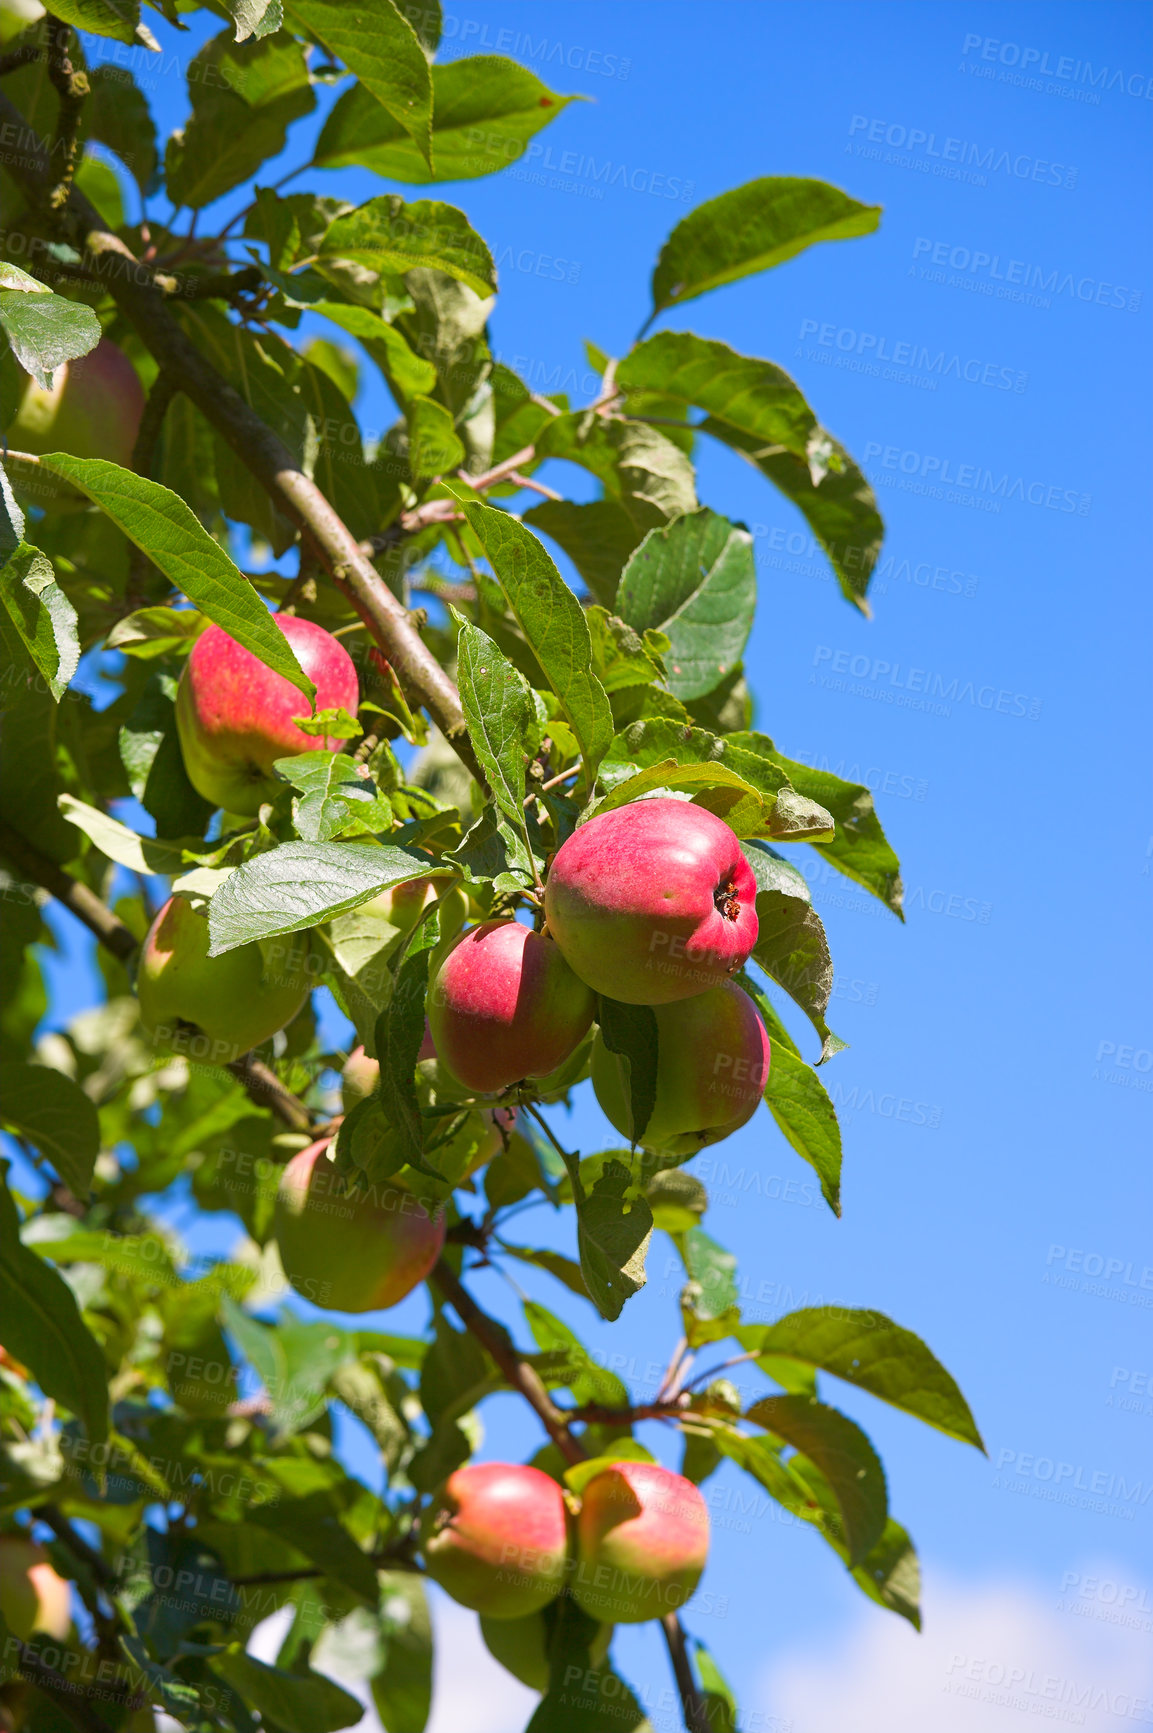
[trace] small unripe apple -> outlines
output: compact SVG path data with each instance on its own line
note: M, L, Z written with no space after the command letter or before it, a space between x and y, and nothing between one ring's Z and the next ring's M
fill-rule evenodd
M358 1313L391 1307L404 1298L429 1274L443 1247L446 1226L443 1212L432 1213L410 1192L385 1184L367 1187L348 1184L327 1154L331 1139L324 1138L299 1151L284 1169L275 1203L274 1229L285 1274L298 1294L327 1310Z
M530 1466L499 1463L465 1465L449 1477L436 1503L422 1521L422 1546L429 1575L456 1601L495 1620L519 1619L544 1608L563 1588L568 1541L566 1507L560 1486L549 1476Z
M548 1630L547 1614L539 1612L520 1619L497 1619L483 1614L479 1620L482 1637L488 1650L501 1665L523 1684L543 1694L549 1685ZM601 1624L589 1647L589 1660L594 1667L599 1667L605 1659L613 1633L612 1624Z
M120 349L105 337L88 354L60 365L54 372L52 386L47 391L28 376L15 419L7 432L9 447L37 455L61 451L79 458L102 458L129 468L146 395L134 367ZM49 510L76 509L89 502L66 483L42 469L33 480L22 480L22 490L35 505Z
M197 637L180 678L176 703L176 721L185 766L192 784L205 799L235 814L252 815L286 785L272 772L275 760L321 749L336 750L343 744L338 738L309 736L292 719L309 715L309 701L287 678L273 671L215 624ZM296 616L275 615L272 623L285 635L302 669L316 686L316 710L342 707L355 716L359 700L356 668L342 644L319 625Z
M428 1019L438 1056L464 1085L478 1093L495 1094L524 1079L546 1075L560 1065L581 1041L591 1025L594 1009L593 993L575 975L552 940L515 921L489 921L466 932L440 964L428 993Z
M623 1460L595 1476L584 1488L577 1524L577 1567L571 1589L578 1604L593 1617L618 1623L633 1623L658 1618L683 1606L695 1590L708 1556L709 1520L705 1499L691 1480L654 1464Z
M694 998L653 1007L658 1039L656 1096L651 1115L640 1137L634 1137L627 1061L608 1050L599 1031L595 1040L592 1067L594 1090L604 1113L623 1136L656 1153L686 1157L729 1136L751 1118L761 1100L772 1056L768 1034L752 999L734 983L728 982Z
M43 1633L59 1641L67 1637L72 1622L70 1585L54 1569L44 1548L21 1535L9 1534L0 1537L0 1608L11 1633L23 1643L34 1633Z
M563 843L549 871L545 892L546 927L579 977L598 993L621 1002L654 1005L685 999L719 984L743 967L757 940L756 881L733 830L715 815L689 802L666 798L643 799L592 818Z
M227 1064L285 1027L300 1012L314 983L309 969L310 942L307 934L244 945L215 958L208 956L209 930L207 916L186 899L175 895L162 907L149 930L142 949L137 985L143 1029L161 1048L212 1064Z

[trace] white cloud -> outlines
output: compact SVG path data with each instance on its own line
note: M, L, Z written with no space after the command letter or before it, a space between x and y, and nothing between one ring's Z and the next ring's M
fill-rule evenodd
M1063 1599L1056 1589L1048 1598L1035 1586L1011 1583L940 1585L928 1595L924 1634L919 1636L899 1618L867 1607L839 1643L769 1664L741 1722L752 1733L1015 1733L1037 1720L1094 1733L1120 1733L1123 1727L1153 1726L1153 1680L1148 1661L1147 1617L1115 1625L1115 1605L1077 1592Z

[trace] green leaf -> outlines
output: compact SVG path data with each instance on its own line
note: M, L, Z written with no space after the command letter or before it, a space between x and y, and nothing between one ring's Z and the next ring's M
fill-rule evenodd
M399 331L368 308L321 299L310 306L312 311L327 318L360 341L386 377L389 387L402 406L417 395L426 396L436 388L437 373L432 363L414 351Z
M139 0L59 0L59 4L54 0L51 15L76 28L131 44L136 41L139 27L140 9Z
M100 1142L100 1129L96 1105L75 1082L60 1072L43 1066L17 1063L0 1064L0 1118L8 1129L27 1139L54 1168L65 1185L80 1197L87 1195Z
M860 1428L840 1412L804 1395L768 1397L753 1405L745 1416L813 1460L826 1478L833 1491L846 1536L850 1563L854 1568L860 1565L883 1534L888 1517L884 1470L868 1438Z
M840 1377L956 1439L985 1449L969 1407L954 1380L918 1336L875 1311L813 1306L790 1314L759 1332L759 1342L747 1341L746 1347L759 1346L764 1353L792 1358Z
M441 201L419 201L407 204L398 194L382 195L335 219L324 235L319 248L320 261L350 260L377 271L401 274L418 267L437 269L471 287L479 296L486 297L496 292L495 268L487 245L473 230L463 212Z
M639 631L659 629L671 640L665 657L670 691L685 703L710 693L740 661L752 625L756 602L756 580L752 538L748 531L705 508L650 531L624 567L614 606L623 619Z
M466 500L462 506L521 628L557 697L582 750L584 782L590 782L612 738L612 718L608 697L593 672L589 628L579 603L536 537L507 513L478 502Z
M206 43L188 67L188 88L193 110L183 129L170 138L165 156L167 192L175 204L201 209L250 178L284 149L289 125L312 110L315 102L302 45L288 35L252 36L239 43L227 29Z
M157 165L156 131L146 97L125 68L104 63L89 71L90 95L82 118L90 138L97 140L118 156L135 180L142 194L154 190Z
M447 1419L454 1419L467 1412L490 1386L492 1365L474 1336L467 1330L455 1331L441 1314L436 1321L435 1338L423 1361L420 1380L421 1405L433 1426Z
M525 828L526 763L540 747L541 727L531 686L488 635L469 622L455 608L450 611L460 628L457 639L458 685L470 737L496 803L507 819L526 835L526 847L531 852Z
M260 37L271 34L278 30L283 25L283 9L282 0L224 0L236 24L236 39L239 43L251 36Z
M521 156L529 140L575 99L551 92L532 72L501 56L476 55L432 66L432 167L407 135L404 127L376 102L363 84L346 91L334 106L321 133L313 160L321 168L362 167L390 180L411 183L466 180L497 172Z
M705 1702L706 1717L711 1733L737 1733L737 1704L734 1694L709 1651L699 1639L695 1642L695 1658L697 1672Z
M312 701L316 689L301 668L283 633L277 629L268 610L223 549L211 537L185 503L169 489L106 460L75 458L61 452L42 457L41 463L87 495L201 611L272 670L287 679Z
M741 846L757 880L758 939L752 957L803 1009L822 1039L822 1061L831 1057L845 1045L830 1031L824 1016L832 992L833 964L823 924L812 906L808 885L801 874L765 844L751 838Z
M497 1238L497 1242L503 1252L530 1266L545 1270L581 1298L587 1299L591 1297L580 1265L562 1254L550 1250L517 1245Z
M65 819L79 828L108 859L144 875L179 873L184 867L183 849L176 843L143 837L107 814L67 793L58 796L58 804Z
M590 411L582 410L554 417L544 424L535 441L537 458L556 457L581 465L601 480L608 497L624 510L634 526L636 538L676 516L697 510L694 470L689 457L659 429L637 420L605 419Z
M670 306L686 302L717 287L780 264L817 242L852 238L872 232L878 226L882 207L863 205L835 187L819 180L791 177L765 177L733 189L697 207L677 225L664 244L652 277L653 317Z
M108 1432L107 1370L101 1350L82 1319L73 1291L59 1274L20 1242L17 1212L6 1182L10 1164L0 1161L0 1309L4 1344L15 1359L27 1366L46 1396L62 1404L79 1418L91 1443L103 1442Z
M235 870L214 895L209 906L211 940L210 955L218 955L253 940L281 936L311 927L352 909L389 887L434 872L440 863L421 851L373 844L290 842L252 858Z
M608 1161L589 1192L575 1187L578 1239L581 1268L587 1290L603 1317L612 1321L618 1317L626 1301L646 1283L644 1263L653 1229L652 1213L645 1198L627 1195L633 1183L628 1168L619 1161Z
M740 835L776 835L782 821L778 813L781 800L790 793L784 772L767 757L732 746L729 739L663 716L630 723L617 734L600 767L600 783L610 791L599 810L608 810L659 786L691 791L694 801L719 815Z
M378 814L379 798L366 768L356 765L346 753L318 750L275 761L274 769L301 793L293 804L294 823L301 839L307 842L327 842L339 835L361 811L372 811L380 820L380 830L390 828L390 811L386 801Z
M686 1270L688 1285L682 1297L682 1309L685 1316L686 1334L692 1346L728 1333L728 1328L717 1328L738 1322L739 1291L736 1280L737 1259L698 1227L693 1227L675 1237Z
M464 463L465 449L455 430L452 415L444 406L430 398L418 395L412 398L407 407L406 417L408 430L408 462L413 478L418 482L454 472Z
M299 1550L331 1580L342 1585L366 1604L375 1607L377 1600L377 1585L374 1566L337 1517L328 1493L318 1492L309 1496L253 1508L246 1514L248 1520L276 1535ZM319 1332L326 1330L324 1324L310 1327ZM298 1412L303 1404L298 1397Z
M431 950L440 942L439 907L434 904L427 910L408 941L389 1002L377 1021L374 1044L380 1067L380 1102L385 1120L390 1127L405 1161L419 1170L428 1172L423 1156L425 1133L415 1081L415 1071L425 1031L425 1008Z
M621 504L610 499L578 504L565 500L547 500L523 514L522 521L553 539L574 563L581 578L597 601L610 608L614 607L617 587L623 567L638 542L640 533L633 519Z
M593 1402L606 1406L627 1409L630 1401L627 1389L619 1377L599 1364L589 1353L569 1326L536 1301L522 1301L522 1307L526 1321L539 1350L552 1357L551 1366L541 1374L550 1385L568 1384L577 1403Z
M432 167L433 88L426 53L412 25L393 0L366 0L352 8L342 0L285 0L290 19L303 26L358 79L361 85L412 139L424 161Z
M871 484L843 446L820 428L812 435L811 454L803 457L766 450L760 437L734 427L730 422L710 417L700 424L701 429L737 451L798 506L825 552L838 579L842 593L867 618L872 616L866 597L870 579L881 550L884 528Z
M836 1216L840 1216L841 1137L835 1107L816 1072L803 1059L763 989L743 970L736 979L757 1005L771 1037L772 1056L763 1096L777 1124L796 1152L812 1166L820 1179L822 1194Z
M55 368L90 352L100 340L101 327L90 307L55 295L40 282L12 264L0 263L0 326L18 363L44 389L50 389Z
M357 1724L365 1713L360 1702L328 1678L315 1672L287 1672L261 1662L245 1652L242 1645L234 1644L208 1658L207 1665L264 1720L287 1733L333 1733L339 1729Z
M674 1234L696 1227L708 1208L707 1192L702 1182L682 1169L669 1169L656 1173L646 1187L646 1197L653 1214L654 1228Z
M424 1733L431 1707L433 1648L431 1622L423 1580L410 1571L379 1572L381 1608L381 1630L386 1642L385 1666L371 1680L373 1700L387 1733Z
M618 366L617 383L628 393L661 392L680 403L705 409L707 418L696 426L739 452L799 506L831 561L845 596L867 614L865 595L884 531L871 488L843 448L824 431L790 375L769 361L741 356L722 343L686 333L663 332L637 345Z
M905 1618L917 1631L921 1631L920 1594L920 1569L917 1555L907 1531L890 1517L880 1539L870 1550L866 1558L850 1572L866 1595L881 1605Z
M655 1106L658 1069L658 1031L655 1015L651 1007L626 1004L602 997L598 999L598 1022L601 1038L609 1053L617 1056L624 1069L628 1087L629 1116L632 1141L636 1144L643 1136Z
M81 654L77 633L78 619L75 608L57 582L52 563L38 548L22 542L6 557L0 570L0 599L31 662L44 679L58 703L76 671Z
M821 803L832 815L836 823L835 837L820 844L820 854L846 876L864 886L903 920L903 888L898 857L888 842L876 813L872 792L867 787L847 782L835 775L783 757L773 747L773 754L798 792ZM739 743L742 737L739 733L732 738Z

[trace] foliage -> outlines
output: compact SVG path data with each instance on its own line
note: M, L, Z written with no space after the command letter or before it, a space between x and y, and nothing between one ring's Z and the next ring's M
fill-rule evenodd
M92 142L197 214L261 175L333 82L340 84L308 168L356 165L420 189L498 171L571 102L501 56L438 64L436 0L409 16L390 0L227 0L231 22L189 63L190 120L159 150L147 102L127 72L102 66L85 101L58 100L62 59L84 68L76 28L149 46L136 0L53 0L48 17L5 45L4 113L61 148L1 165L0 410L11 425L24 369L43 382L106 335L122 346L152 394L131 470L90 454L11 455L0 475L4 1126L41 1181L27 1190L0 1179L2 1525L43 1535L86 1610L51 1665L32 1640L5 1662L0 1696L25 1728L152 1726L152 1707L189 1729L339 1729L362 1711L327 1674L366 1680L388 1733L420 1733L429 1713L432 1648L417 1539L422 1509L443 1479L479 1446L478 1406L494 1391L519 1389L551 1432L541 1467L643 1454L632 1429L655 1416L697 1482L727 1459L821 1535L868 1596L918 1624L916 1553L889 1509L884 1469L863 1430L826 1400L826 1379L846 1381L966 1443L981 1441L958 1387L917 1337L871 1311L805 1310L767 1325L743 1321L734 1259L703 1228L708 1194L692 1172L622 1148L580 1156L555 1143L546 1112L588 1077L590 1042L555 1076L498 1102L446 1096L418 1060L425 993L450 892L466 894L470 919L540 908L542 878L556 849L588 815L663 790L708 807L737 831L756 876L760 939L742 983L758 1002L775 1046L761 1135L775 1122L838 1214L842 1141L830 1095L782 1022L774 994L801 1008L832 1059L830 947L791 848L813 849L900 915L900 871L867 791L787 758L754 715L742 663L757 600L750 533L697 501L693 454L710 439L744 456L807 517L852 604L863 609L883 526L862 474L779 366L686 331L661 330L606 358L592 404L539 395L491 354L486 322L498 285L490 248L453 204L388 190L355 208L320 191L255 190L239 226L134 225L100 204ZM309 1010L255 1055L224 1068L199 1046L159 1053L139 1029L132 979L157 874L208 910L214 953L311 932L314 970L382 1066L381 1086L341 1120L332 1081L347 1055L324 1050ZM293 610L340 634L360 673L362 710L308 724L345 742L280 760L283 792L250 821L214 815L186 778L172 703L186 655L210 620L299 687L304 717L314 691L268 611ZM344 1184L395 1183L448 1216L448 1249L428 1283L431 1323L420 1338L304 1316L286 1298L273 1232L277 1176L295 1151L331 1135ZM868 234L879 212L816 180L764 177L691 211L666 240L653 274L653 317L821 242ZM459 1286L474 1261L532 1266L611 1320L640 1288L652 1233L669 1234L685 1267L673 1357L657 1400L645 1404L590 1356L573 1324L527 1301L519 1346ZM40 1041L45 895L61 897L102 939L103 1001ZM563 1600L549 1628L551 1686L530 1724L539 1733L601 1723L565 1699L564 1667L589 1668L589 1624ZM196 1261L166 1223L181 1186L198 1210L239 1218L245 1235L232 1261ZM604 1004L604 1039L629 1059L635 1106L652 1087L652 1021ZM350 1477L332 1450L335 1410L356 1414L381 1450L383 1494ZM688 1725L739 1725L719 1662L695 1645L699 1701L682 1691ZM526 1202L568 1212L569 1256L507 1237ZM720 1342L765 1384L744 1412L732 1383L689 1369L691 1352ZM363 366L378 370L398 417L373 445L351 407ZM406 937L374 899L419 877L440 896ZM245 1653L255 1624L281 1606L293 1615L275 1666ZM587 470L601 497L578 505L536 478L550 458L549 481ZM647 1725L626 1686L607 1671L614 1725ZM293 340L306 309L360 347ZM113 685L109 703L74 682L81 655ZM47 474L73 489L72 510L40 509ZM576 568L567 584L547 542Z

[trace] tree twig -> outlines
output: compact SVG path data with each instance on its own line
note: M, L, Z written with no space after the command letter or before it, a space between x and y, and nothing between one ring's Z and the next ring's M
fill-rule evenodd
M71 26L51 18L47 30L47 74L59 97L59 108L53 152L60 155L59 175L46 196L49 210L59 211L68 201L79 156L79 125L84 103L90 90L87 74L73 67L69 53L72 32Z
M689 1657L684 1632L676 1613L663 1615L660 1621L682 1705L682 1711L688 1733L713 1733L703 1698L697 1687Z
M49 202L54 179L46 152L29 147L5 165L24 193L53 219L61 233L98 262L109 261L104 274L107 289L164 371L172 372L181 388L260 483L281 512L310 536L331 578L350 601L393 666L411 704L424 705L471 772L484 782L469 740L456 685L415 631L402 602L392 594L329 501L301 468L294 454L204 357L173 316L152 277L76 188L59 211ZM15 126L21 139L31 132L16 106L0 91L0 122Z

